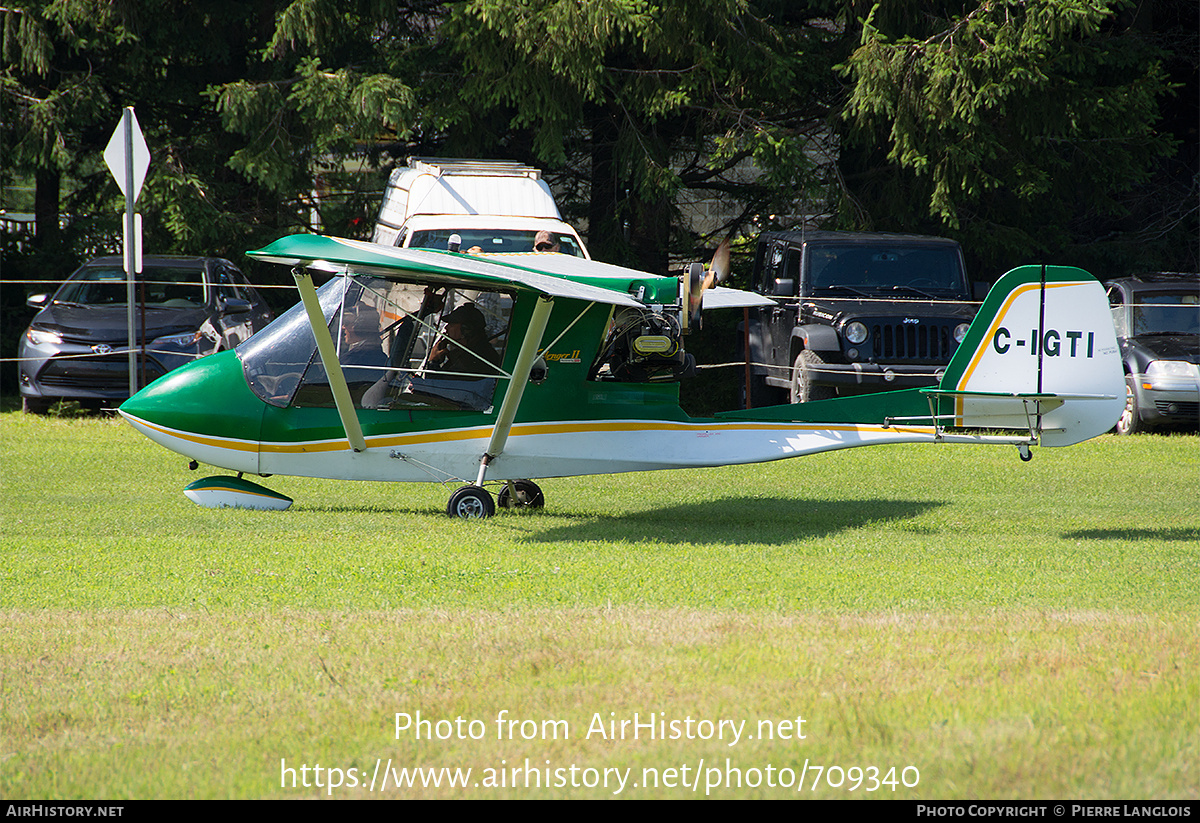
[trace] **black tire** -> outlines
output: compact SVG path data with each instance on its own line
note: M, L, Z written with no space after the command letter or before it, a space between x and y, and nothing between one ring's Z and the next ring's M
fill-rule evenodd
M1145 429L1138 412L1137 401L1134 379L1130 374L1125 377L1126 387L1126 406L1116 424L1116 432L1121 435L1132 435Z
M529 480L515 480L512 484L506 483L502 486L497 496L497 504L499 508L528 509L539 509L544 507L544 494L537 484ZM515 489L515 498L510 493L510 489Z
M794 362L792 370L790 396L790 403L798 403L830 399L834 397L836 393L833 387L815 384L812 377L825 367L825 361L816 353L808 349L804 349L799 353Z
M490 493L478 486L468 485L457 490L451 495L447 508L447 514L464 519L479 519L492 517L495 513L495 504Z
M22 412L26 414L44 414L48 411L51 401L41 398L34 398L22 396Z

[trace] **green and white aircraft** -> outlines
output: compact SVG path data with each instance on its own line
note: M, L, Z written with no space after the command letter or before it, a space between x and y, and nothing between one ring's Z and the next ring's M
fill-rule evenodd
M292 267L302 301L243 345L177 369L132 396L119 410L136 429L169 450L239 474L193 482L186 494L204 505L285 508L291 500L241 478L242 474L306 476L348 480L429 481L459 485L447 505L451 516L487 517L500 507L540 507L545 500L534 478L762 462L858 446L911 442L1008 444L1029 460L1031 445L1068 446L1111 429L1126 404L1122 368L1104 289L1089 273L1071 267L1027 266L1011 270L994 285L936 387L724 412L708 418L691 418L679 405L678 382L695 364L682 345L684 333L704 309L770 304L770 298L713 285L713 274L696 265L682 278L657 276L556 253L493 255L397 248L331 237L297 234L249 255ZM328 280L316 289L312 273Z

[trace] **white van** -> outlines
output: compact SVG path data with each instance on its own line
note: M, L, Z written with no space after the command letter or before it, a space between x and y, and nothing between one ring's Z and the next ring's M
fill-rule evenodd
M551 192L538 169L516 162L410 158L407 166L396 169L391 174L374 229L373 242L392 246L447 249L451 234L459 235L462 250L495 253L554 251L585 258L589 256L577 232L562 219Z

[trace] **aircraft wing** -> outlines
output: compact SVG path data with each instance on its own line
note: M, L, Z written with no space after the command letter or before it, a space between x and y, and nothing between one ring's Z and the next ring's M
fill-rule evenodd
M523 287L548 297L563 297L641 309L650 298L637 299L636 294L670 294L673 303L677 287L675 278L656 276L565 255L499 255L483 256L430 250L390 247L367 242L316 235L293 235L281 239L260 250L248 252L255 259L292 266L304 266L335 273L350 271L393 279L412 277L423 281L470 288L482 285ZM514 265L510 260L522 259L538 266Z
M717 286L706 289L702 296L702 309L731 308L765 306L773 306L777 305L776 301L756 293L724 287Z
M316 235L294 235L280 239L262 249L247 253L256 259L292 266L300 265L330 272L353 271L387 278L412 277L425 281L468 287L481 285L524 287L549 297L566 297L607 304L640 308L651 303L676 303L678 292L678 277L661 276L565 254L527 253L475 255L432 250L390 247L362 241ZM772 299L753 293L724 287L712 287L703 292L702 309L776 305Z

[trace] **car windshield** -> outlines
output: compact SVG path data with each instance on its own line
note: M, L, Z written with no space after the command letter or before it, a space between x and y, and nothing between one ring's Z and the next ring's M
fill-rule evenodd
M510 253L535 251L536 230L462 229L415 230L408 247L446 250L451 234L458 234L461 239L461 251L476 249L483 253ZM551 243L557 243L557 248L541 249L545 251L554 251L573 256L580 256L580 252L571 234L551 233Z
M135 298L149 306L159 306L171 308L199 308L205 304L202 270L195 268L161 266L147 268L135 279ZM88 266L72 277L55 296L54 302L59 303L94 306L125 305L127 292L125 271L119 266Z
M808 251L806 275L809 291L832 289L861 295L865 292L874 295L884 292L892 293L965 296L966 285L963 281L957 249L902 246L883 248L851 244L826 246L813 244Z
M1200 293L1180 291L1171 293L1161 292L1135 294L1132 309L1132 335L1159 334L1200 334Z

